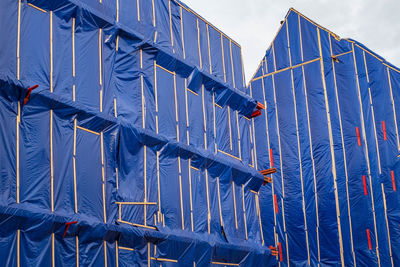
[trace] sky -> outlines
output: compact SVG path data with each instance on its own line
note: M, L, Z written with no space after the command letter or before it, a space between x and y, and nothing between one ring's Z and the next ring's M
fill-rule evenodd
M394 65L400 67L400 0L269 0L181 0L187 5L241 45L247 83L252 76L271 42L290 7L294 8L320 25L330 30L343 38L349 38L359 41Z

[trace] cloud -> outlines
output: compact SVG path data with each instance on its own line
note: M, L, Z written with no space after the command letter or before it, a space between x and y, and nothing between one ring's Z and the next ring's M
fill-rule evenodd
M280 22L285 16L290 7L293 7L319 24L331 30L343 38L352 38L362 43L395 65L400 66L400 22L398 18L398 11L400 7L400 1L396 0L355 0L351 1L339 0L334 1L328 0L284 0L276 1L254 0L244 2L240 0L184 0L185 3L241 45L247 82L253 74L280 26Z

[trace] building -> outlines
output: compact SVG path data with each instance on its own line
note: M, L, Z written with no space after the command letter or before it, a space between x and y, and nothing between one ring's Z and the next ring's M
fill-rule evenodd
M260 196L261 217L265 243L274 243L279 247L281 266L396 266L400 264L399 194L396 190L400 174L399 155L399 136L400 70L356 41L349 39L344 39L317 24L295 10L291 8L249 85L251 96L265 105L267 112L254 119L257 168L264 169L274 165L279 171L273 175L273 188L261 187Z
M265 178L254 167L253 134L249 119L258 103L246 93L240 46L181 2L172 0L28 1L6 1L2 3L0 54L1 96L1 147L0 151L2 244L0 249L3 261L9 266L153 266L157 265L198 266L251 264L260 260L266 265L275 260L263 238L258 191Z
M394 266L400 265L400 222L398 186L400 145L398 129L400 94L400 70L354 40L344 39L315 23L294 9L290 9L253 78L246 87L240 45L178 0L56 0L3 0L0 4L0 31L3 35L0 42L0 258L9 266Z

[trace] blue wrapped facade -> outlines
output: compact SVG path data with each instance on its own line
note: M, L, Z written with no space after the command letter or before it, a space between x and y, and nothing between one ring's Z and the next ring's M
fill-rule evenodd
M356 41L343 39L291 8L250 83L246 87L240 45L178 0L56 0L3 0L0 4L0 106L0 257L6 266L400 266L399 154L400 144L398 131L400 92L400 70ZM260 171L275 167L278 172L271 175L272 183L267 183ZM278 256L272 256L270 245L277 248ZM258 117L260 106L265 108Z
M102 0L80 1L70 0L48 1L5 0L0 3L1 16L0 65L0 182L0 240L0 257L6 266L193 266L250 265L259 260L266 266L276 262L263 238L258 191L265 178L254 167L253 135L249 118L258 103L246 93L240 46L185 5L174 0Z
M400 148L399 141L400 70L361 44L351 39L344 39L317 24L295 10L290 9L271 45L268 49L249 85L250 95L266 106L266 113L254 119L256 160L258 170L275 166L278 171L273 177L273 187L261 187L260 194L261 217L265 242L277 245L280 253L278 260L281 266L400 266L400 200L398 191L400 176L399 152Z

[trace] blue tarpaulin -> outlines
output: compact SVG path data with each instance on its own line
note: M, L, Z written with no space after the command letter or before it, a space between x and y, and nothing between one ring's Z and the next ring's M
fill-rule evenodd
M268 49L249 85L251 95L266 106L266 113L254 119L256 159L259 170L274 166L279 170L273 177L273 187L261 187L260 194L261 217L265 242L276 245L281 253L279 259L281 266L400 266L400 200L398 190L400 178L399 160L400 70L356 41L349 39L344 39L315 23L295 10L290 9L274 40Z
M2 0L0 4L0 201L0 258L5 266L354 266L400 266L400 214L397 188L400 174L398 121L400 96L400 71L356 41L343 39L291 9L250 83L246 87L240 45L178 0L55 0ZM266 178L260 171L275 167L278 171ZM278 256L272 256L270 245L278 250ZM261 109L261 116L253 117Z
M181 2L170 0L92 0L88 1L70 0L45 1L41 0L5 0L0 3L0 143L0 258L5 266L193 266L250 265L259 260L265 267L277 262L263 238L258 192L265 178L254 166L254 154L250 117L258 103L246 91L240 46Z

